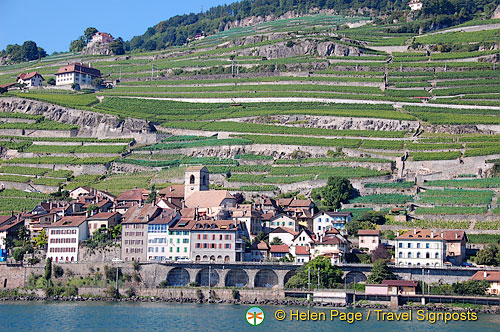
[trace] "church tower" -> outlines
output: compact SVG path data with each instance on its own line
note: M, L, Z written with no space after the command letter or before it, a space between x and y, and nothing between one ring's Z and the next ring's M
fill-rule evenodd
M186 169L185 175L184 186L185 190L184 197L185 199L192 194L196 192L203 191L209 191L209 173L208 169L204 166L191 166Z

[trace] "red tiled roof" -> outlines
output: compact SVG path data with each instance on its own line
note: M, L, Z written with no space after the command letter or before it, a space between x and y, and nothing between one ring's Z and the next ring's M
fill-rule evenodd
M37 75L38 75L44 80L43 76L39 73L36 70L35 72L23 73L22 73L19 75L18 75L17 79L27 80L32 78Z
M292 207L306 207L308 208L312 203L312 201L307 199L306 200L302 200L296 199L292 201L289 206Z
M235 199L227 190L210 190L208 191L201 191L193 193L186 198L185 199L185 204L187 207L196 208L196 207L203 208L211 208L220 206L224 199Z
M14 218L14 219L11 220L7 222L4 222L0 227L0 231L7 231L11 228L16 226L25 221L21 218L18 220Z
M298 255L309 255L309 248L306 246L296 246L295 249L295 254Z
M284 227L278 227L276 228L269 233L288 233L294 235L292 236L296 236L299 233L291 229Z
M483 280L496 282L500 282L500 271L477 271L471 278L471 280Z
M268 221L274 217L274 213L270 212L268 213L266 213L262 214L261 219L264 221Z
M81 225L82 223L86 221L86 216L66 216L49 226L50 227L77 227Z
M358 232L358 236L380 236L380 231L378 230L359 230Z
M184 189L185 191L184 185L171 185L171 186L161 189L158 193L160 196L176 198L184 198Z
M15 216L9 215L5 216L0 216L0 225L7 222L12 220L15 219Z
M143 224L147 223L155 217L161 212L160 208L156 206L152 206L151 204L147 204L143 206L136 205L129 208L123 217L123 224L132 224L136 223L139 224Z
M0 85L0 88L9 88L15 86L15 84L18 82L15 82L11 83Z
M101 212L87 218L88 220L103 219L108 219L115 216L115 215L120 214L117 212Z
M55 75L75 72L82 73L97 77L101 76L100 70L86 66L80 63L73 63L68 65L60 67L58 71L57 71Z
M162 210L162 212L149 223L151 224L168 224L177 216L177 212L175 210L171 209L164 209L166 210Z
M344 244L348 242L345 238L339 235L333 235L329 236L325 236L319 243L319 245L329 245L340 244Z
M144 196L148 195L149 191L146 189L133 189L124 192L119 196L117 197L117 201L136 201L138 202L143 200Z
M466 236L465 231L443 231L443 236L445 241L462 241Z
M270 252L273 253L287 253L289 252L289 248L288 245L271 245L270 248Z
M432 231L427 229L420 229L416 230L412 230L406 233L395 238L397 239L414 240L423 240L421 239L430 240L443 240L439 232Z
M269 245L265 242L263 241L261 241L257 243L254 243L251 247L252 250L270 250L270 249Z
M331 228L327 230L325 234L340 234L340 232L335 228Z
M409 280L383 280L382 283L384 285L392 286L411 287L417 287L418 283L417 281Z

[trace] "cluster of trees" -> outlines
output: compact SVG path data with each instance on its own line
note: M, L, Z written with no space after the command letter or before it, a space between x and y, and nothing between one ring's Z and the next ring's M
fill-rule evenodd
M477 256L475 258L475 263L479 265L500 266L500 246L499 244L495 245L494 244L490 244L478 252Z
M98 31L95 27L88 27L79 38L75 40L70 43L70 49L69 47L70 52L79 52L83 50L91 40L92 38ZM124 42L122 38L120 37L111 42L109 46L112 53L116 55L121 55L125 53L128 44Z
M309 279L311 288L335 288L341 284L343 272L338 266L332 265L329 258L320 256L310 261L306 264L298 268L295 275L288 280L285 286L287 288L304 289L308 288Z
M6 49L0 52L0 56L3 57L9 58L11 62L15 62L30 61L39 59L47 56L46 51L42 48L37 46L37 44L33 41L26 41L21 45L15 44L11 45L7 45Z
M475 280L469 280L462 282L458 282L451 284L435 285L430 287L430 293L433 294L458 295L468 296L479 295L484 295L487 290L490 286L490 282L482 280L481 281Z
M329 177L326 186L313 189L311 193L311 198L317 202L320 207L327 209L339 209L342 203L356 196L356 192L348 179L341 177Z

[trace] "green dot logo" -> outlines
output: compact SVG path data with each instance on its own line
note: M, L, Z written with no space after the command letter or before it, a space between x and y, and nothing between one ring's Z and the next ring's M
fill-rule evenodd
M257 306L253 306L255 307L250 307L246 312L245 317L246 321L252 326L257 326L263 323L265 318L265 314L263 310L259 307Z

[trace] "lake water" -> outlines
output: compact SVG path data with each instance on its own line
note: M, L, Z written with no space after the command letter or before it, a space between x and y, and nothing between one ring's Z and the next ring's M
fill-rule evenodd
M26 331L64 332L69 331L172 331L192 332L205 331L230 332L257 331L308 331L321 332L325 331L400 332L491 332L500 332L500 317L496 315L478 315L478 321L438 323L433 324L416 320L414 312L412 321L396 322L378 322L372 310L369 320L358 321L353 324L336 320L330 321L330 309L320 308L308 308L315 312L324 312L329 319L325 321L276 321L275 310L283 309L288 314L292 310L308 311L306 307L287 307L261 306L265 314L265 321L259 326L250 326L245 319L245 312L251 306L241 305L175 304L153 303L96 303L92 302L78 303L9 302L0 304L0 331L7 331L11 332ZM340 309L339 313L361 313L365 319L368 310L346 310Z

